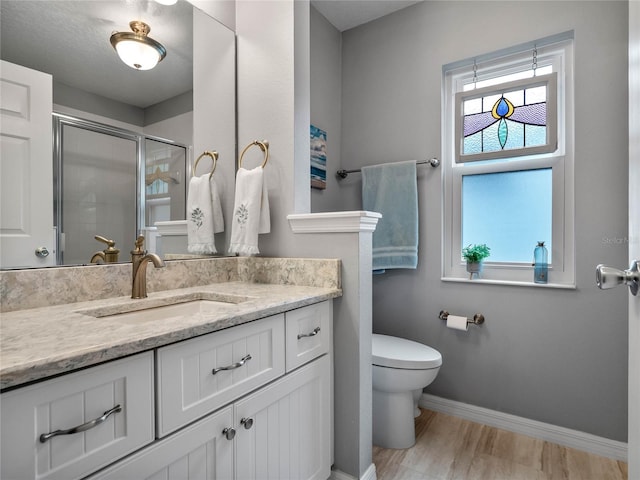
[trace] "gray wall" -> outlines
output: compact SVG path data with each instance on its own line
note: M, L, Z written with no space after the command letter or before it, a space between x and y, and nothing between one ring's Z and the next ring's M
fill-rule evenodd
M324 212L343 209L335 207L335 196L339 188L335 172L340 168L341 128L341 86L342 80L341 59L342 35L312 6L310 13L310 57L311 91L310 99L311 117L311 123L327 133L327 189L311 189L311 212Z
M426 1L342 34L342 168L355 168L376 163L441 156L441 65L569 30L575 30L575 151L576 291L488 285L449 283L441 282L441 171L419 166L420 227L419 264L417 271L393 271L373 277L373 331L414 339L435 347L443 354L444 362L440 374L427 393L621 441L627 438L627 293L622 289L603 291L596 289L594 269L599 262L623 267L627 261L627 67L628 2L454 2ZM327 211L360 209L360 176L356 174L324 193L333 200L320 206ZM481 311L487 320L483 328L473 327L468 334L446 329L437 316L441 308L467 317ZM312 76L312 104L321 84L329 79ZM312 44L312 49L334 49L333 42L323 45ZM312 122L318 111L312 108Z

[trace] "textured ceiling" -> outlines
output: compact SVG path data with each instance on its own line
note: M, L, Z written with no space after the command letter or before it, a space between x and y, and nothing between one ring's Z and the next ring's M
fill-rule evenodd
M5 60L52 74L55 81L122 102L144 108L188 91L192 89L192 5L183 0L172 6L164 6L152 0L0 0L0 56ZM120 61L108 39L114 31L130 31L129 24L131 20L141 20L150 25L151 29L149 36L162 43L167 49L167 57L151 71L135 71ZM341 32L419 2L415 0L312 0L312 4Z
M1 0L0 5L0 44L1 56L5 60L52 74L56 81L116 100L144 108L192 89L192 6L183 0L172 6L163 6L151 0L61 0ZM167 57L150 71L137 71L122 63L108 40L114 31L130 31L129 23L133 20L142 20L151 26L150 36L167 47Z

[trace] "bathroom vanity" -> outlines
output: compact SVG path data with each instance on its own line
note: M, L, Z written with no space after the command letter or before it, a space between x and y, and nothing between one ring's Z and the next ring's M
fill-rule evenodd
M339 288L231 282L152 293L146 300L133 300L123 297L3 313L0 411L2 424L1 479L87 478L96 479L194 478L271 478L328 479L332 460L332 299L341 295ZM46 338L51 346L38 348Z

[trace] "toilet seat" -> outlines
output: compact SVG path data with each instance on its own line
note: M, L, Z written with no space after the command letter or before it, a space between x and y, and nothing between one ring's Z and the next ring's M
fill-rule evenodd
M402 369L431 369L440 367L442 364L442 356L438 351L426 345L406 339L390 336L378 334L372 334L372 364L378 366Z

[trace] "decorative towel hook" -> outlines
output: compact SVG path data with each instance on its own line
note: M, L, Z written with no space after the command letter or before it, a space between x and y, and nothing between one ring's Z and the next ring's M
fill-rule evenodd
M211 173L210 171L209 179L211 179L215 171L217 164L217 162L219 155L217 151L204 151L196 160L194 164L193 173L192 177L193 176L195 176L198 163L202 157L207 156L208 156L212 159L213 163Z
M255 140L246 146L241 153L238 164L238 168L242 168L242 163L243 157L245 153L250 147L254 146L258 146L263 151L264 155L264 160L261 166L263 169L267 163L269 159L269 142L266 140L258 141L260 140Z

